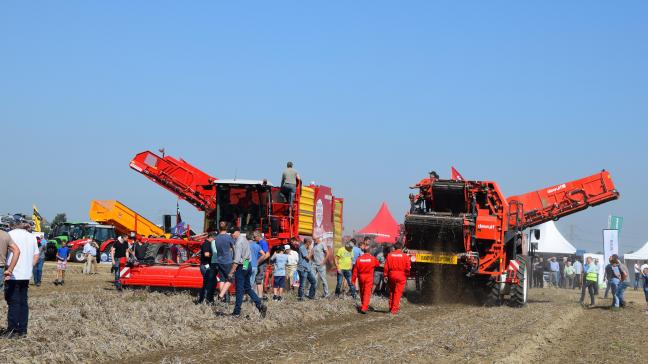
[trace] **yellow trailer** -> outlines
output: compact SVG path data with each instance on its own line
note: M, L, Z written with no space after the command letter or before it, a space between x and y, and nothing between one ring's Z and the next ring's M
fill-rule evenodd
M163 229L118 201L114 200L92 200L89 215L90 219L101 224L106 224L114 226L118 234L127 234L133 231L142 236L162 236L164 233Z

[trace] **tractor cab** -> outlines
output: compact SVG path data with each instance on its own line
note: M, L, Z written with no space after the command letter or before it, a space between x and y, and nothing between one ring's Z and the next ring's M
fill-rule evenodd
M239 227L242 231L247 232L257 230L263 233L269 238L289 238L294 225L291 215L293 211L282 194L279 188L274 186L266 180L228 180L222 179L214 182L216 190L216 208L212 211L208 211L205 216L205 231L217 231L219 222L224 221L233 226Z
M53 226L49 234L48 239L50 241L55 241L57 246L58 247L62 241L68 242L80 239L83 235L84 228L86 224L84 223L75 223L65 222Z
M84 227L83 231L82 238L91 238L100 245L104 242L108 240L112 240L116 239L116 235L115 228L110 225L89 224Z
M209 231L217 231L218 222L224 221L245 231L256 230L264 231L267 224L268 206L271 199L271 192L272 186L266 182L253 180L218 180L215 182L216 190L216 209L210 214L212 218L209 224Z

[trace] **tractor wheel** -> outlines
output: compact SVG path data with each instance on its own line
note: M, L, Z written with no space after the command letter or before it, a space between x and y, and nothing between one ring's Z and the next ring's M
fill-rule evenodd
M519 264L519 268L517 272L517 278L520 283L516 285L511 285L511 293L509 303L510 306L515 307L522 307L527 304L528 288L528 282L527 257L522 255L517 255L516 260Z
M85 254L84 254L82 249L79 249L72 251L72 258L74 262L81 263L85 262L86 259Z
M493 280L489 280L486 287L486 297L484 302L485 306L492 307L501 305L502 299L501 284Z
M103 252L100 253L100 262L102 263L109 262L110 260L110 252L112 248L113 244L112 243L107 245Z

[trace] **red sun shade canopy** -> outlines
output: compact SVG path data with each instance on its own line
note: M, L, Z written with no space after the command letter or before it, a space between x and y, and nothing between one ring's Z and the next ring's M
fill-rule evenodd
M370 223L358 232L359 235L368 235L375 236L375 241L382 243L395 243L400 233L400 226L394 218L389 210L387 203L383 202L378 212Z

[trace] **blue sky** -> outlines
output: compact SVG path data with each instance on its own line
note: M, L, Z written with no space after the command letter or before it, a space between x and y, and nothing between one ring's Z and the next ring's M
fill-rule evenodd
M345 224L348 234L368 222L384 200L399 221L408 206L408 187L434 168L446 177L453 164L468 178L497 180L506 195L522 193L609 169L623 199L562 219L558 227L580 247L600 251L601 232L611 212L626 217L620 249L633 250L647 241L645 198L648 103L648 42L647 3L641 0L618 3L585 1L528 3L499 1L451 2L245 2L39 2L3 1L0 8L0 148L3 158L0 185L0 212L28 211L35 202L47 218L62 210L74 219L86 220L90 199L118 199L157 222L161 214L175 212L175 197L127 167L136 152L165 147L170 155L182 157L216 177L264 178L277 181L286 160L293 160L304 179L332 186L336 194L346 199ZM182 213L192 224L201 225L200 213L182 203Z

